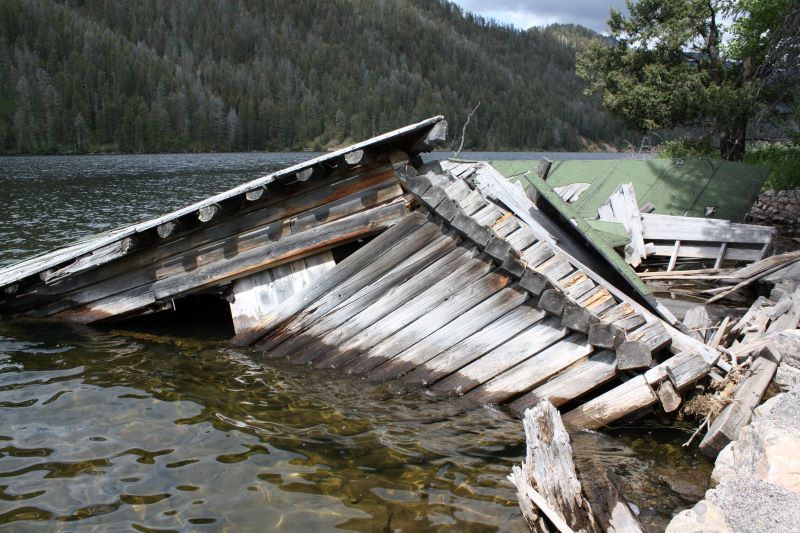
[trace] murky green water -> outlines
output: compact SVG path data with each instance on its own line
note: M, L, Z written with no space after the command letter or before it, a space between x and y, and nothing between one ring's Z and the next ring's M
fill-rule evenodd
M396 395L387 387L368 384L330 371L314 371L226 346L227 323L158 324L103 330L52 322L5 317L0 319L0 529L14 531L137 530L322 531L337 529L359 531L523 531L514 491L504 477L525 453L521 423L496 408L472 406L456 400L435 402L423 394ZM43 248L88 229L104 229L131 220L130 212L155 214L262 174L289 161L234 154L208 157L201 166L195 156L131 156L113 164L88 158L35 158L0 160L1 193L15 201L15 215L0 210L0 263ZM708 484L709 464L697 454L679 447L689 432L660 427L651 420L623 430L573 435L578 467L583 473L610 466L647 525L658 531L675 509L692 505ZM108 199L93 217L87 210L93 199ZM17 174L24 170L35 185L31 190ZM127 200L116 211L112 199L116 195ZM28 220L25 226L15 222L22 212ZM118 162L127 172L114 174Z

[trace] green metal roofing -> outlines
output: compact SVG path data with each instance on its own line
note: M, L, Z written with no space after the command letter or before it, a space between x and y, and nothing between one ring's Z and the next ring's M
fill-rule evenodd
M572 220L577 228L621 275L623 275L640 294L646 297L651 294L648 288L635 272L616 251L613 246L625 245L629 241L623 227L620 234L621 224L609 223L596 225L595 221L590 222L576 212L571 205L566 203L551 188L552 184L541 179L536 172L538 161L534 160L498 160L489 162L495 169L510 180L520 182L527 191L531 186L568 220Z
M646 160L579 160L554 162L547 177L547 184L554 187L577 183L590 183L589 187L572 206L582 218L595 218L598 209L622 183L632 183L640 207L649 202L655 206L654 213L701 217L705 216L705 208L712 206L718 208L711 217L741 222L755 201L760 190L769 173L769 168L763 166L709 159L650 159Z

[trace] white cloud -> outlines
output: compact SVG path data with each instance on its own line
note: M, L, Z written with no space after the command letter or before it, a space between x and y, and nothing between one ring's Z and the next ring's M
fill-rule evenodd
M625 9L625 0L454 0L458 5L467 10L485 17L495 19L522 29L526 29L532 26L540 26L556 23L574 23L589 27L599 32L605 32L610 8Z

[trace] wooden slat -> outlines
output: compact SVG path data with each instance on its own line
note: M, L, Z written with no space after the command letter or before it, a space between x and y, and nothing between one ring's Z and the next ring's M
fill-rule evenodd
M592 347L588 343L585 335L576 333L571 335L474 389L467 394L467 398L483 403L499 403L525 392L539 385L571 365L586 358L592 351Z
M575 426L596 429L606 426L621 418L652 405L656 403L658 399L655 393L642 375L639 375L582 405L563 416L564 423Z
M510 283L511 279L508 274L500 272L493 272L467 285L459 281L457 290L448 298L441 302L437 306L393 334L372 347L356 359L344 366L348 371L354 373L364 373L370 371L387 360L392 359L406 349L414 345L448 324L467 310L477 305L502 289Z
M539 222L536 217L543 217L536 206L526 197L524 193L498 172L490 164L481 164L476 172L476 178L479 189L483 192L484 196L495 197L512 210L517 217L526 223L536 236L537 240L544 240L550 243L556 243L553 237Z
M370 379L380 380L393 379L410 371L463 340L522 304L528 299L528 295L525 291L511 287L502 290L471 309L467 310L448 324L441 328L392 359L371 371L369 375Z
M330 223L318 225L274 241L270 239L261 246L252 248L227 259L224 258L191 271L173 275L158 281L152 286L156 299L173 298L188 292L211 286L261 270L267 265L298 256L302 257L368 235L396 222L408 213L404 203L398 202L356 214Z
M467 255L468 251L462 247L457 249L458 239L451 233L446 233L434 239L424 248L405 259L395 267L356 293L325 315L307 315L304 321L295 323L291 333L282 344L271 349L268 355L272 357L292 356L294 361L304 363L315 359L322 352L341 343L346 334L346 328L356 322L353 318L376 302L386 298L398 307L403 301L398 294L406 282L416 275L428 276L431 271L442 278L458 266L460 257ZM370 314L376 321L379 317L374 309ZM389 313L392 307L384 312Z
M698 217L687 217L656 214L642 214L643 232L645 239L652 240L671 240L740 243L758 243L762 244L771 243L776 230L772 227L733 223L726 220L711 219Z
M514 414L520 414L543 399L548 399L554 406L558 407L576 399L613 379L616 374L616 358L613 351L602 351L591 356L585 361L580 361L562 373L509 404Z
M389 337L456 294L465 286L486 276L491 268L491 263L487 258L467 256L464 263L432 285L430 278L422 277L403 286L403 297L414 295L410 299L396 303L396 299L391 296L364 310L348 324L348 331L360 331L334 349L327 355L318 359L314 365L324 367L335 367L343 364ZM387 307L392 307L392 311L376 320ZM375 307L380 311L374 315Z
M517 251L521 252L529 247L537 241L535 234L526 226L522 226L505 238L508 243Z
M341 348L350 339L403 305L429 287L437 283L473 258L472 252L460 246L429 265L415 278L414 282L401 284L390 290L376 295L375 301L369 301L366 306L351 310L346 306L330 315L330 321L325 317L320 322L320 328L328 331L321 335L317 334L316 323L305 333L299 336L293 335L287 340L290 345L287 349L282 345L276 350L278 355L292 355L293 361L301 363L313 362L320 366L328 366L330 357L340 359ZM298 344L302 347L293 350Z
M569 331L556 319L547 318L476 360L444 379L433 385L433 390L440 392L446 392L455 391L463 394L469 391L507 369L536 354L565 337Z
M693 243L681 242L678 257L690 259L716 259L719 254L719 244L704 245ZM745 261L749 262L758 260L761 255L761 248L747 248L737 244L729 244L726 250L725 256L726 260ZM664 244L663 241L655 242L651 255L661 257L672 257L674 250L674 241L670 244Z
M429 385L447 376L489 352L540 321L545 317L545 313L529 303L526 303L503 316L461 342L454 345L428 361L423 365L401 378L402 382Z

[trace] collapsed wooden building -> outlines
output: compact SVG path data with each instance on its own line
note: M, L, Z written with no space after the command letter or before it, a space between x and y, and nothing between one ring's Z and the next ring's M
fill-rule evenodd
M118 229L0 270L0 311L102 325L146 314L171 312L185 298L203 293L227 301L235 330L234 343L251 346L265 355L323 368L336 368L372 381L396 380L408 387L424 386L437 393L464 395L476 401L507 405L517 413L545 398L564 409L566 422L595 428L659 405L674 412L683 391L710 372L720 352L676 328L676 319L622 270L629 267L608 261L581 233L541 210L488 163L451 161L424 163L420 156L445 140L446 122L435 117L250 182L154 220Z

